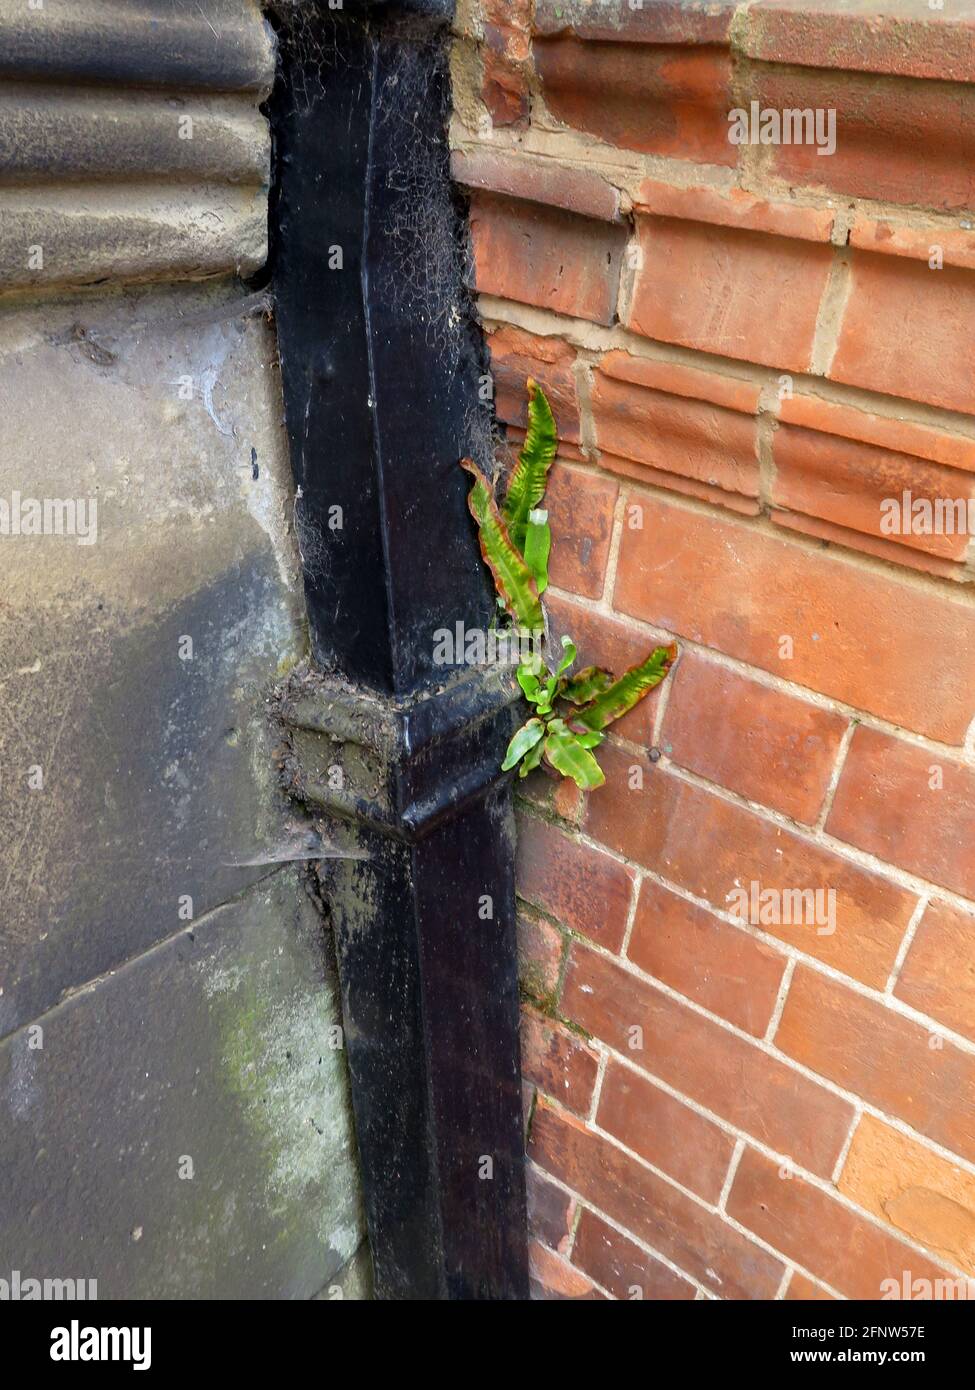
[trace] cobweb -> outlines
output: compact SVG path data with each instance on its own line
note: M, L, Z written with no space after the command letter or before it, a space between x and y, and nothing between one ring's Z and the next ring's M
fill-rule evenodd
M427 350L441 354L450 372L488 379L487 359L472 294L473 275L466 211L449 178L449 150L446 137L451 105L447 33L425 18L416 17L384 18L380 96L373 115L373 142L387 160L383 173L393 197L382 199L382 224L373 227L372 244L384 247L383 262L370 271L383 296L421 329ZM272 16L279 27L287 25L289 46L295 58L289 99L297 113L307 112L327 94L329 83L355 59L348 43L350 12L328 12L325 0L312 7L304 0L274 0ZM490 401L474 401L464 410L458 445L491 473L503 433L497 428ZM302 548L316 549L308 526ZM296 523L300 528L300 507L296 509Z

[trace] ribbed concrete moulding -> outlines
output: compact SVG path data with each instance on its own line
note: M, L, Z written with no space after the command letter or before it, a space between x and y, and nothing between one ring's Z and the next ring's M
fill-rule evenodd
M248 91L265 94L273 81L275 63L273 39L256 0L204 0L179 8L167 0L47 0L40 9L33 9L26 0L0 0L0 76L131 85L166 86L222 91Z
M101 0L48 0L36 11L21 0L0 0L0 289L39 290L106 283L205 278L226 273L253 274L266 260L270 141L267 123L259 108L273 81L276 57L274 37L255 0L208 0L182 11L164 0L134 0L124 5Z

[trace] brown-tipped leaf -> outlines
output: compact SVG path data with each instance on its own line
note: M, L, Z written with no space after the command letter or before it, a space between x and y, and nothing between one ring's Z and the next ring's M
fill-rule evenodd
M472 475L475 481L468 497L469 509L478 525L482 555L494 578L496 589L506 609L520 627L534 633L543 629L544 623L540 599L535 581L524 560L514 545L500 513L487 478L473 460L466 458L461 461L461 466Z
M677 656L677 646L673 644L669 647L657 647L644 662L633 667L594 699L592 703L574 715L574 719L594 730L602 730L628 712L666 677Z

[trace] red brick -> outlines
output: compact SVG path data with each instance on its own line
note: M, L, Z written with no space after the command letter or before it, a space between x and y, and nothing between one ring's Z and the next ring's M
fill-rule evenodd
M969 0L953 0L940 12L917 0L884 0L883 5L850 5L848 0L761 0L749 9L748 24L739 41L744 52L764 61L808 65L818 68L841 67L871 72L970 82L975 80L975 11Z
M555 814L562 819L576 825L580 823L585 803L585 795L570 778L556 778L555 783L555 789L552 800L553 809Z
M623 248L627 237L624 229L545 206L509 200L482 191L472 199L470 222L476 268L476 288L481 292L608 325L614 321Z
M753 1150L745 1149L726 1205L730 1216L850 1299L880 1300L886 1291L884 1281L892 1278L900 1288L904 1272L909 1270L914 1277L935 1279L944 1273L927 1259L798 1176L782 1177L778 1164Z
M550 1180L535 1164L529 1162L525 1164L529 1232L547 1246L558 1253L564 1254L567 1248L577 1205L576 1200Z
M519 780L517 790L519 797L531 804L573 825L577 825L581 817L584 795L571 779L556 777L542 766L523 781Z
M919 1011L934 1018L954 1031L975 1041L975 915L943 903L931 902L924 913L893 992L902 1000Z
M523 1076L563 1106L580 1115L588 1115L598 1070L598 1055L579 1038L529 1010L523 1010L521 1026L521 1051Z
M481 10L484 22L485 40L495 46L499 37L504 51L512 60L521 61L527 59L530 53L530 41L532 0L481 0Z
M745 377L728 375L698 366L690 366L665 359L640 357L618 350L607 353L599 362L598 371L601 376L677 397L708 402L725 409L743 414L754 414L758 407L761 385L759 381ZM610 447L618 447L614 439Z
M561 1300L594 1301L603 1300L606 1296L595 1289L591 1281L576 1268L538 1242L533 1240L529 1248L531 1298L538 1300Z
M842 716L769 688L689 652L682 661L672 687L661 740L663 749L675 762L719 784L805 823L814 823L821 809L848 719Z
M784 422L870 444L902 454L911 455L956 468L975 471L975 439L950 431L958 428L955 422L946 422L938 427L904 418L905 407L898 405L896 415L891 416L811 395L797 393L780 401L778 407L778 418ZM971 421L960 421L962 427L971 428Z
M935 229L931 224L920 227L875 218L858 213L850 230L849 243L858 249L908 257L929 263L934 245L939 247L943 264L968 269L975 269L975 238L970 231L938 225Z
M735 1140L711 1121L701 1116L645 1078L611 1058L603 1083L596 1119L596 1124L638 1155L711 1203L718 1201L735 1146ZM635 1052L631 1055L639 1063L642 1054Z
M490 47L486 47L482 52L483 69L482 98L495 126L512 126L526 123L530 109L530 99L525 75L520 69Z
M932 270L923 264L896 257L853 252L850 297L842 318L838 346L828 375L835 380L960 411L971 410L971 339L975 310L975 273L951 268Z
M689 48L615 43L583 43L572 37L537 38L533 47L545 105L557 121L621 148L704 163L734 166L738 150L729 143L727 112L732 105L730 56L712 47Z
M849 1129L853 1108L792 1068L630 974L608 959L579 946L573 948L562 1003L564 1014L631 1061L734 1126L791 1155L798 1164L825 1176L830 1174ZM634 1025L643 1028L643 1051L629 1050Z
M550 583L585 597L598 598L603 592L619 486L615 481L556 462L550 473L544 504L549 513L552 541L549 569Z
M764 68L751 70L750 94L763 108L836 110L836 148L832 155L819 155L816 143L769 146L772 171L793 185L909 205L921 204L939 211L958 211L971 207L975 198L975 87L896 79L853 72ZM918 167L917 150L925 149L923 170Z
M609 951L619 951L624 936L635 877L633 870L573 839L548 824L529 817L519 819L517 865L518 892L524 899L557 919L572 931L589 937Z
M969 1100L975 1091L975 1057L938 1038L942 1046L931 1047L932 1036L925 1028L877 1002L800 966L794 976L775 1041L777 1047L819 1074L848 1089L963 1157L975 1158L975 1109Z
M934 751L861 726L854 736L826 828L828 832L887 861L970 898L975 898L975 771Z
M737 889L749 892L751 883L777 890L835 889L835 932L820 932L816 923L763 924L760 929L876 988L884 987L917 900L915 895L804 837L631 754L607 744L599 751L608 784L590 795L584 827L591 836L720 909L730 912ZM642 767L643 787L630 788L630 768Z
M662 217L679 218L811 241L828 242L831 238L835 217L833 210L805 206L789 202L771 202L739 188L720 189L709 186L678 186L650 178L641 184L635 202L637 210Z
M672 473L661 470L602 451L599 455L598 461L601 467L609 471L634 480L645 486L659 487L673 493L692 497L743 515L756 516L762 511L758 499L734 493Z
M451 157L452 176L462 184L534 203L550 205L592 219L616 222L620 217L620 198L618 190L594 171L561 165L550 159L532 159L496 150L479 148L472 150L453 150Z
M517 942L519 966L519 979L522 989L530 996L542 1001L554 998L558 987L564 942L563 934L556 928L533 914L519 913L517 920Z
M819 304L826 285L833 253L830 246L694 221L637 215L636 222L643 263L636 273L632 304L626 326L648 337L784 369L804 371L810 366ZM768 305L778 305L777 313L770 314Z
M556 651L563 634L571 636L577 646L578 654L575 669L581 670L590 665L600 665L618 675L644 660L653 647L669 640L663 636L656 642L631 624L593 611L590 606L568 601L556 594L546 594L546 602ZM630 712L614 724L614 732L637 743L651 744L656 709L663 689L662 685L654 689Z
M536 1113L531 1142L532 1156L546 1169L619 1224L706 1286L727 1299L772 1299L779 1285L784 1266L708 1209L566 1115L558 1113L543 1103Z
M593 5L590 0L536 0L534 31L543 35L571 32L582 38L623 43L703 44L710 45L727 43L738 0L709 0L705 6L688 5L685 0L656 0L638 7L625 4L611 6ZM492 0L496 5L506 0Z
M821 1286L815 1283L797 1271L793 1271L789 1284L784 1295L784 1301L835 1301L834 1296Z
M891 576L868 572L842 556L803 547L726 518L703 515L671 503L633 495L626 502L642 506L643 530L623 529L614 604L615 608L939 740L962 743L971 715L971 693L975 686L975 612L951 596L920 590ZM793 660L780 657L780 636L789 635L794 643Z
M648 1254L588 1209L583 1209L572 1255L573 1262L610 1293L620 1300L693 1301L696 1297L696 1286Z
M935 1153L925 1145L865 1113L860 1122L838 1184L843 1194L878 1218L970 1274L975 1276L975 1176Z
M633 931L626 955L639 968L690 999L754 1036L763 1037L773 1012L785 966L785 958L739 928L723 922L707 910L685 900L647 878L642 883Z
M753 497L758 495L757 421L754 416L760 388L753 384L656 361L645 361L620 352L608 355L594 375L593 406L597 445L614 455L645 463L653 469L680 474L723 489Z
M900 504L906 491L915 499L967 499L975 494L975 475L847 439L840 443L835 436L782 424L774 435L773 448L776 473L772 493L773 503L818 517L850 529L950 559L963 561L969 545L967 530L951 535L892 534L884 530L882 502L891 498Z
M529 378L536 379L545 391L555 417L560 444L580 442L578 398L573 368L576 351L560 339L533 335L511 325L504 325L491 332L488 339L495 390L495 405L498 419L523 431L527 426L528 394L526 385Z
M959 582L967 582L967 573L963 563L939 558L894 542L878 538L799 513L773 509L769 513L769 519L778 526L805 536L874 556L899 566Z

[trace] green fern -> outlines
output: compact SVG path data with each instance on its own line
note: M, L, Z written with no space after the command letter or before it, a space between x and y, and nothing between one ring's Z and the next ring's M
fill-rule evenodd
M461 466L473 476L475 481L468 498L469 509L478 525L482 555L494 578L497 593L507 611L523 629L536 633L544 627L544 621L536 583L521 554L515 547L494 498L489 481L472 459L461 460Z
M618 680L609 686L588 705L577 712L575 718L592 730L601 730L628 712L666 677L677 656L676 644L668 647L657 647L644 662L631 668Z
M526 535L531 512L539 507L545 493L549 470L556 454L558 440L553 413L543 390L532 378L527 381L528 397L528 429L518 461L511 478L501 511L514 543L521 553L525 553Z
M554 673L537 654L518 667L517 679L534 715L512 737L502 767L506 772L518 767L520 778L543 764L588 792L606 781L593 751L604 741L606 727L630 711L667 676L677 657L676 645L658 648L617 680L602 667L590 666L573 676L568 673L576 658L576 647L568 636L562 638L562 656ZM535 381L529 379L529 428L502 507L496 505L488 479L470 458L461 464L475 479L468 503L479 528L482 554L494 577L500 605L523 627L537 633L545 626L540 597L547 587L551 538L547 513L541 507L558 442L554 417L544 393Z

